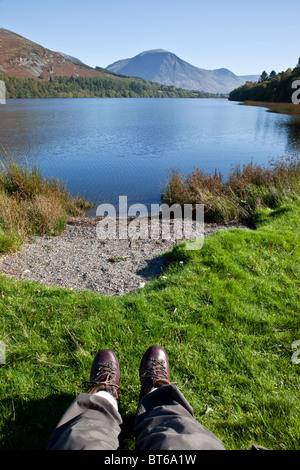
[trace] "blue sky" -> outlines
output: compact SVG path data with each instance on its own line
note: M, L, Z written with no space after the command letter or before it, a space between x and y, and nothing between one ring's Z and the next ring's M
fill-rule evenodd
M300 0L250 0L180 0L53 0L49 1L37 0L0 0L0 27L11 30L52 50L73 55L89 65L104 67L120 59L132 57L145 50L162 48L172 52L193 65L206 69L227 68L239 75L260 73L265 69L268 73L273 69L278 72L295 66L300 55L299 25L300 7Z

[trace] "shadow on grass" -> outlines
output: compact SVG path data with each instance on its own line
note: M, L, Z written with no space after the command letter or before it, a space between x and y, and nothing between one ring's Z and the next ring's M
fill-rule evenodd
M277 209L276 209L271 212L270 217L274 218L279 217L283 214L290 212L291 212L292 209L289 207L281 207Z
M52 434L59 421L75 397L69 394L56 394L41 399L26 401L19 399L14 400L6 399L1 401L2 408L11 409L11 416L5 421L1 432L0 451L42 451L46 450ZM135 419L135 414L131 414L125 415L125 410L120 409L121 416L124 413L122 429L122 437L121 448L125 450L134 450L135 440L133 431Z
M46 450L52 433L61 417L75 397L67 393L48 396L42 399L26 401L19 399L14 400L8 399L2 400L1 404L3 408L12 409L10 418L5 421L2 431L3 435L0 444L0 450L26 450L30 451L35 450Z
M122 406L120 406L120 413L122 417L123 420L121 436L121 440L120 447L121 445L121 450L135 450L135 442L134 427L136 415L133 413L126 415L125 414L125 410L122 409Z

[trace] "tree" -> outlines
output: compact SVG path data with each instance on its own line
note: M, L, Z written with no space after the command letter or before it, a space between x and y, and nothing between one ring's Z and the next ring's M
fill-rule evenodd
M263 71L260 77L259 81L260 83L265 81L268 80L269 76L268 78L268 75L266 71Z
M275 71L273 69L270 73L269 78L272 79L276 78L277 75Z

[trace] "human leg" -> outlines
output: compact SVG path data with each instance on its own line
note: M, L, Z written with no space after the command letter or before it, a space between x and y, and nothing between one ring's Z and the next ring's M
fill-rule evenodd
M75 399L62 417L52 435L47 450L118 450L121 431L122 419L118 411L118 386L120 377L120 373L118 361L114 353L109 350L100 350L94 360L90 376L90 380L87 384L89 388L89 393L82 393Z
M218 438L196 420L191 406L176 386L170 382L169 365L167 355L163 349L157 346L148 349L142 360L140 369L141 387L140 401L137 412L135 425L136 443L136 448L140 450L224 450L224 446Z

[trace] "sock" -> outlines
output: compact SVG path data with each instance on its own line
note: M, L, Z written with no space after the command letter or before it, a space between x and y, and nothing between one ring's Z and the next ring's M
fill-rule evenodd
M118 404L116 399L108 392L104 390L101 391L97 392L96 391L95 395L100 396L108 400L115 408L118 412Z

